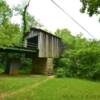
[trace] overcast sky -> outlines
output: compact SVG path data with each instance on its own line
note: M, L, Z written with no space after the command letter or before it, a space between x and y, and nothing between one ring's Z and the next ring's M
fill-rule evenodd
M36 17L40 22L42 24L50 31L53 32L57 29L60 28L60 29L64 28L68 28L73 34L74 35L75 35L81 32L82 33L84 33L84 36L89 38L92 36L90 36L74 22L67 16L58 8L50 1L52 0L31 0L30 5L28 9L29 13ZM93 16L92 18L90 17L86 14L81 14L79 10L80 10L81 6L80 0L53 0L58 4L68 13L84 27L92 34L95 38L100 39L100 23L98 22L98 18L97 16ZM9 4L11 7L18 4L19 3L23 3L21 2L25 0L6 0ZM15 17L11 20L16 23L20 23L20 17Z

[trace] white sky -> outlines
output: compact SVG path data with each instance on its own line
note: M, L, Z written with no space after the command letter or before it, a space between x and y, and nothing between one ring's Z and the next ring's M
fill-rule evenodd
M48 30L52 32L56 31L56 29L60 28L60 29L64 28L68 28L72 33L73 34L75 35L81 32L84 33L84 36L90 38L90 36L74 22L67 16L58 8L50 1L52 0L31 0L31 1L30 5L28 9L29 13L33 15L34 17L35 15L35 18L39 20L41 24L43 24ZM79 10L81 7L81 5L80 0L53 0L57 3L63 8L64 8L67 13L68 13L83 26L92 34L95 38L100 39L100 30L99 26L100 28L100 23L98 22L98 18L97 16L93 16L92 18L90 17L86 14L81 14ZM19 3L23 3L21 2L25 0L6 0L9 4L11 7L18 4ZM15 23L20 23L20 17L15 17L11 20Z

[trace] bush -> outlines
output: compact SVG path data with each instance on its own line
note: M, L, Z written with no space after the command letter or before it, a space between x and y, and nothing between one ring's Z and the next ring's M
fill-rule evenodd
M58 68L56 71L56 77L62 78L60 77L65 77L65 72L64 68Z
M88 79L92 79L97 80L95 79L100 79L100 50L99 48L95 48L87 47L89 48L79 49L78 50L76 49L67 51L65 55L64 54L64 58L60 58L58 61L58 63L62 62L61 63L60 65L59 63L59 65L62 67L64 64L65 65L64 68L65 70L64 71L58 67L58 69L57 73L56 73L58 77L63 76L64 74L68 77L75 77ZM61 66L61 65L62 64L63 65Z
M98 75L100 71L100 63L99 65L100 59L100 50L97 48L87 48L83 49L70 51L69 58L68 58L70 61L69 67L67 67L69 71L71 76L76 77L91 79L93 79L97 77L97 73Z

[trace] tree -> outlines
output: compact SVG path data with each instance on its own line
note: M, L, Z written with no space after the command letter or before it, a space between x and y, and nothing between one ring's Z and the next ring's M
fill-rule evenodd
M93 16L95 13L96 15L100 14L100 8L99 10L100 6L100 0L80 0L82 4L81 12L84 13L86 12L90 15L88 16Z
M23 1L25 2L21 2L23 3L16 6L18 7L14 7L14 9L18 16L19 14L22 18L22 26L23 36L27 35L25 34L28 30L29 32L30 27L39 26L43 26L41 24L36 21L35 17L30 14L27 10L29 6L30 2L30 0L27 2L26 1L28 0Z
M61 30L57 30L56 32L57 36L61 37L67 48L65 48L64 52L61 58L59 58L55 59L54 65L55 63L55 69L56 75L61 77L65 76L70 77L75 77L91 79L100 79L100 48L99 50L100 46L100 41L94 40L88 40L82 37L82 34L79 34L76 36L75 37L71 35L70 31L67 30L67 29L63 29Z
M83 36L81 32L80 34L76 35L74 45L74 49L86 48L89 47L89 42L90 44L89 40L85 39L87 38L81 37Z
M7 5L7 4L4 0L0 0L0 25L4 25L2 24L7 23L5 22L9 20L9 17L10 19L12 15L12 11L9 7L9 5Z
M4 23L6 24L0 26L0 45L5 46L19 45L20 43L20 42L22 35L20 31L19 26L17 24L13 24L9 22Z
M19 37L21 37L20 30L19 26L15 24L12 24L10 21L10 19L12 15L12 11L4 0L1 0L0 3L0 45L5 46L9 46L13 45L18 44L18 43L20 39Z
M29 0L27 4L25 6L22 13L23 21L23 32L25 35L26 31L26 24L27 26L26 17L27 9L29 5L30 1L31 0Z
M14 24L13 25L10 21L11 17L12 17L12 13L13 13L9 6L4 0L0 0L0 48L2 46L7 47L8 46L12 46L19 45L20 44L20 40L22 36L19 26L20 25ZM12 54L8 54L7 52L2 53L1 51L0 54L0 67L5 65L5 70L6 68L5 72L8 72L9 68L9 65L10 61L9 56L12 56Z
M55 33L57 36L61 38L65 45L66 45L67 49L69 48L73 48L74 47L73 43L74 45L74 40L75 40L74 36L72 36L71 32L67 29L57 29Z
M61 38L64 44L65 48L63 54L62 53L62 58L55 59L54 64L55 62L55 69L61 67L65 67L67 62L67 58L65 54L66 54L66 52L74 48L75 44L74 46L75 42L75 38L68 29L64 28L65 29L57 29L55 33L57 36Z

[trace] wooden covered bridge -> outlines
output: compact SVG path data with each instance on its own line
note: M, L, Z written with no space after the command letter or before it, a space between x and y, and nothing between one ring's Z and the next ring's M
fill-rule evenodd
M13 53L16 52L22 53L26 53L27 57L33 58L32 59L32 63L33 67L32 72L35 74L52 74L53 72L53 60L54 58L58 58L60 55L63 49L63 45L61 40L62 39L58 37L41 29L33 28L31 28L29 32L27 32L26 36L24 38L24 42L23 47L0 47L0 51L6 52L5 51ZM14 61L14 59L13 59L11 64L9 66L8 74L16 74L16 69L18 72L18 62Z

